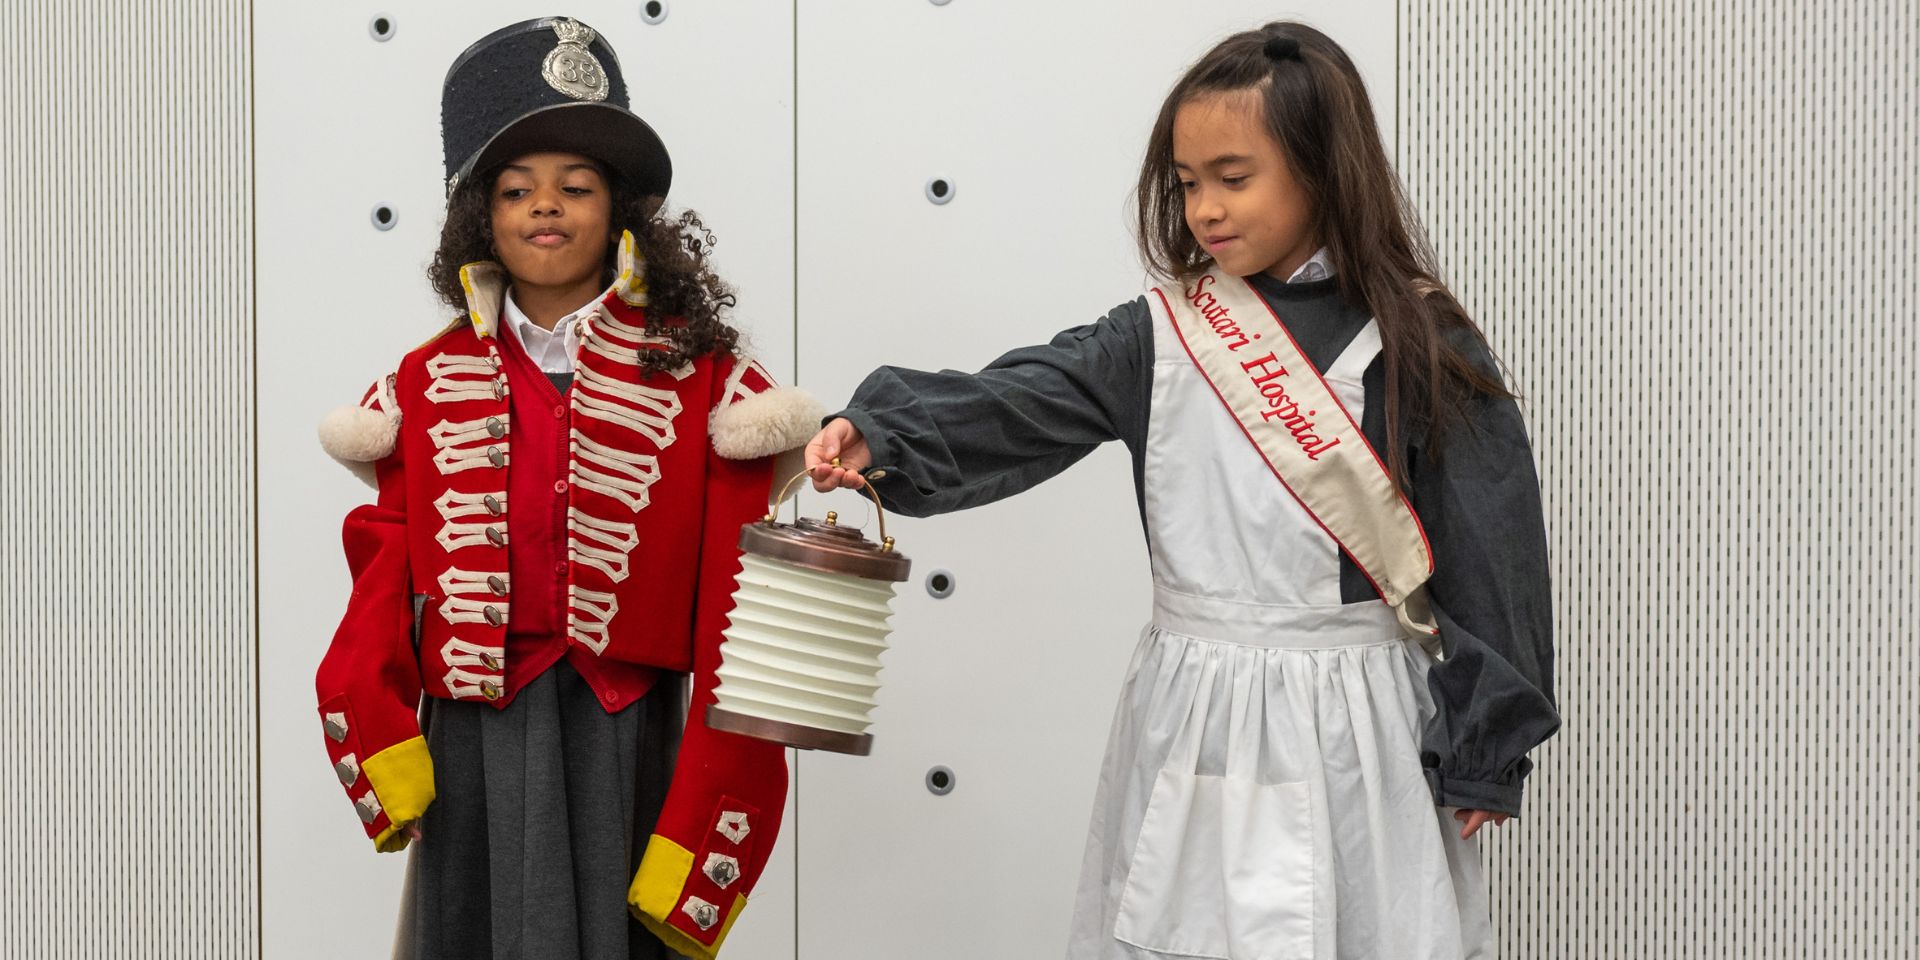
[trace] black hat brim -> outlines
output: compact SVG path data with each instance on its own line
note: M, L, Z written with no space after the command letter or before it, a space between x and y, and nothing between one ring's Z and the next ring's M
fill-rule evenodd
M641 195L665 197L672 180L671 160L661 139L643 119L618 105L601 102L581 102L552 105L527 113L500 130L469 158L457 175L455 185L469 182L475 174L484 175L522 155L539 152L575 152L607 165L632 191Z

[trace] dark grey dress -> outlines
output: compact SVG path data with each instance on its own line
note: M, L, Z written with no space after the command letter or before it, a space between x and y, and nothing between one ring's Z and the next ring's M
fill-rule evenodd
M1557 730L1546 539L1539 490L1524 421L1515 401L1479 397L1464 424L1438 444L1416 427L1404 432L1410 498L1434 550L1436 573L1428 584L1448 660L1433 667L1427 680L1438 711L1420 746L1435 803L1519 814L1530 750ZM1048 344L1011 351L977 374L884 367L869 375L840 414L860 429L872 453L877 488L891 510L910 516L932 516L1016 495L1064 471L1104 442L1118 439L1130 449L1145 523L1144 468L1153 387L1154 333L1148 302L1142 298L1118 306L1097 323L1063 331ZM1259 274L1247 279L1286 322L1310 361L1323 370L1370 320L1368 310L1344 298L1335 279L1286 283ZM1385 362L1377 358L1366 372L1363 432L1376 451L1387 451ZM1345 603L1377 603L1378 595L1351 558L1341 556L1341 592ZM1453 333L1456 344L1485 371L1498 377L1500 369L1483 340L1465 330Z
M422 820L423 839L413 846L394 957L409 960L672 960L679 957L628 915L626 894L666 795L685 714L684 683L668 675L645 697L609 715L584 679L563 659L527 686L504 711L481 703L430 699L422 719L435 767L437 796Z

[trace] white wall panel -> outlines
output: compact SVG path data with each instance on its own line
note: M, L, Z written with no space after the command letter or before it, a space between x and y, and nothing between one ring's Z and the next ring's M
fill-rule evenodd
M357 401L365 386L441 327L450 311L435 301L422 272L436 245L444 204L439 123L440 84L451 59L483 33L522 19L565 12L600 30L619 54L634 108L660 132L676 163L670 206L697 208L718 238L716 266L741 292L735 321L777 377L792 374L792 6L781 2L669 2L663 23L647 25L638 2L585 2L564 6L488 0L481 2L306 3L260 4L255 42L258 53L261 340L261 579L264 908L267 956L278 958L383 956L391 941L404 857L374 855L327 765L314 720L312 677L350 590L338 539L342 517L371 494L318 448L314 426L335 405ZM734 957L791 954L792 848L783 842L731 940ZM399 214L392 231L375 231L368 213L383 201ZM393 20L393 39L375 43L367 24L381 13Z
M1225 35L1295 12L1322 25L1348 46L1377 90L1393 90L1393 7L1383 2L1288 8L1251 0L1174 6L1141 0L1028 3L808 0L798 18L799 372L803 384L838 402L876 365L976 369L1003 352L1092 320L1144 290L1127 211L1148 134L1162 98L1184 68ZM1056 957L1065 949L1068 916L1108 724L1125 667L1150 608L1150 584L1127 452L1115 443L1037 490L961 517L899 523L895 536L916 567L897 604L895 648L888 653L870 758L804 754L800 762L799 905L802 959ZM866 516L854 494L808 498L808 512ZM943 567L958 577L953 597L934 601L923 587L927 573ZM937 798L922 783L935 764L957 772L955 792ZM955 184L950 204L929 204L922 186L937 175ZM1380 96L1382 123L1392 130L1392 93Z
M258 933L255 729L253 310L249 4L211 0L164 12L136 2L0 6L0 263L7 268L0 317L0 559L0 953L11 958L230 958L254 956Z
M662 25L643 24L637 1L566 8L610 35L636 99L676 156L675 203L698 207L720 238L718 265L742 292L738 321L770 367L836 402L878 363L967 368L1100 314L1141 287L1126 205L1155 106L1183 67L1225 33L1284 15L1315 21L1355 53L1451 279L1527 392L1552 527L1565 732L1540 753L1527 816L1487 844L1507 957L1858 957L1920 956L1920 676L1913 580L1920 571L1920 255L1920 101L1914 81L1920 21L1910 0L1690 6L1667 0L1598 5L1411 0L1332 4L838 0L671 0ZM0 435L1 679L0 954L27 957L381 957L389 946L402 859L371 854L312 729L312 673L348 594L338 522L366 494L318 450L312 427L440 324L422 275L440 224L439 81L452 56L488 28L556 10L519 2L201 3L161 10L122 3L9 5L0 17L3 194L0 396L17 417ZM730 958L1051 956L1059 952L1112 699L1148 604L1146 567L1124 451L1110 447L1036 492L958 519L898 523L917 576L903 589L872 758L803 755L788 832L727 953ZM958 771L954 794L932 797L921 778L936 763ZM937 602L922 587L932 569L954 571L959 591ZM957 186L954 202L933 207L920 191L936 175ZM865 516L848 494L806 506ZM381 201L399 213L391 232L368 223ZM367 35L375 14L394 19L391 42Z
M1912 2L1695 4L1655 0L1601 5L1401 0L1401 165L1455 286L1527 392L1554 544L1563 733L1540 752L1526 819L1488 844L1508 957L1901 958L1919 955L1920 673L1914 580L1920 572L1920 353L1920 195L1919 14Z

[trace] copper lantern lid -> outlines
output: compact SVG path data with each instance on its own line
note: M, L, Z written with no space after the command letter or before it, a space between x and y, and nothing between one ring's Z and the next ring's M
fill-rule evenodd
M879 543L870 540L858 529L839 526L837 513L829 512L823 520L801 517L791 524L784 524L773 518L744 526L738 543L742 550L824 573L847 574L873 580L902 582L908 579L911 564L909 559L893 551L893 539L885 538Z

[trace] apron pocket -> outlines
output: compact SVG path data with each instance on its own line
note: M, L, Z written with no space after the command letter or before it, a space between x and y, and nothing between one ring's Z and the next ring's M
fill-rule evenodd
M1223 960L1287 960L1314 956L1315 835L1311 793L1305 781L1269 785L1163 769L1157 776L1132 858L1113 933L1118 940L1158 953Z

